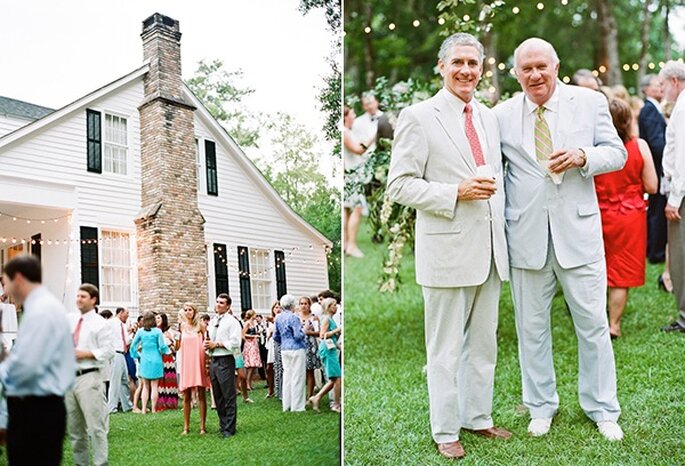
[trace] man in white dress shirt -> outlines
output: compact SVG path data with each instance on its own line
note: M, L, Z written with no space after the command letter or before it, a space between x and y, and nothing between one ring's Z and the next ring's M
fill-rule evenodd
M232 302L231 298L227 294L223 293L217 297L215 306L216 314L210 322L208 330L210 339L205 342L205 350L209 351L211 357L210 370L210 378L220 426L220 433L224 439L236 435L237 406L236 401L235 372L235 356L240 353L240 347L242 336L240 323L228 313Z
M72 447L74 463L79 466L89 464L89 437L93 453L93 465L98 466L108 465L108 438L109 418L102 371L106 363L114 354L115 343L111 327L104 318L96 313L95 309L99 296L99 291L93 284L81 284L77 295L76 304L80 314L70 313L71 326L77 361L76 382L73 388L66 394L67 424Z
M685 194L685 96L685 64L670 60L665 65L658 76L663 80L665 98L670 102L675 102L666 130L666 144L663 157L664 187L668 194L666 207L664 211L668 224L668 247L670 263L670 273L673 286L673 292L679 312L679 316L677 320L662 329L668 332L685 332L685 229L682 218L685 214L685 205L683 201Z
M8 358L0 364L0 379L7 397L9 416L7 444L9 464L24 465L58 465L61 461L66 422L64 395L74 382L76 368L74 350L65 308L41 283L41 263L33 256L23 255L10 260L3 269L5 292L23 307L23 316L16 341Z
M535 437L547 434L559 405L553 362L551 330L551 305L559 281L572 316L578 341L579 364L578 394L581 407L606 439L616 441L624 436L617 422L620 412L617 396L615 364L606 314L606 271L600 214L593 180L593 176L621 169L628 155L612 123L606 98L602 94L577 86L568 86L558 81L559 59L552 45L542 39L532 38L521 43L514 53L515 72L523 92L493 108L499 123L502 151L507 164L505 181L506 193L505 220L510 263L511 287L515 311L523 389L523 401L532 418L527 431Z
M352 126L352 132L358 141L375 141L378 130L378 119L383 113L379 108L379 103L374 94L370 91L364 93L361 99L363 108L365 113L355 119ZM374 150L375 146L375 142L368 147L366 154Z
M114 317L108 321L113 333L115 354L112 359L111 364L110 383L108 397L108 410L111 414L117 412L119 402L124 413L132 410L132 404L130 398L129 381L125 355L128 350L132 337L127 330L126 323L130 313L124 308L118 308Z

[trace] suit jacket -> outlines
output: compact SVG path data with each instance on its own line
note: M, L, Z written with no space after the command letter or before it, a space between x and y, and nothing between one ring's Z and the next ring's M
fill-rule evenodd
M504 198L499 136L497 122L491 110L474 100L471 104L477 106L486 134L485 140L480 141L486 162L492 166L496 174L497 192L491 199L476 201L457 201L458 185L465 179L475 177L476 167L466 135L459 122L459 117L449 104L447 92L443 89L430 99L406 108L400 114L395 133L389 174L387 194L393 201L415 208L417 212L415 241L416 249L416 279L420 285L430 287L456 287L475 286L484 283L489 276L493 255L499 277L503 280L508 279L508 262L503 218Z
M523 118L527 118L523 92L496 106L494 111L499 123L503 156L506 161L506 205L505 209L506 229L511 266L524 269L540 270L546 264L550 232L558 262L564 268L572 268L594 262L604 257L604 252L600 214L592 176L621 169L626 161L627 153L613 125L606 98L598 92L557 82L559 89L559 114L556 134L552 134L554 148L582 148L587 156L587 165L581 169L575 168L566 171L560 184L556 185L536 161L523 147Z
M659 180L663 175L662 158L665 145L666 120L656 107L651 101L646 100L644 106L641 110L638 118L639 136L647 142L653 157L656 170Z

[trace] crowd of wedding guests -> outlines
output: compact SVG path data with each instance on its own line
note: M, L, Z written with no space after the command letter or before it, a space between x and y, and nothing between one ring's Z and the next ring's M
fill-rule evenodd
M607 302L611 337L615 339L621 337L621 320L628 301L629 290L645 285L645 258L652 264L664 264L663 272L658 276L657 285L663 292L674 293L674 286L671 276L667 239L668 222L666 215L670 175L664 172L664 155L667 127L685 79L685 65L671 60L659 74L646 74L639 83L639 95L631 95L624 85L606 86L590 69L580 69L574 73L570 84L588 88L603 94L608 101L613 123L628 152L628 157L624 169L594 177L601 214L607 270L608 298ZM387 114L382 111L375 95L369 91L361 95L361 103L364 113L358 117L352 107L344 107L343 148L347 182L362 172L358 168L372 156L378 140L393 137L393 130ZM369 214L364 194L356 193L345 198L345 251L348 256L363 257L363 253L355 243L362 216ZM685 332L685 312L681 311L678 320L661 328L667 332ZM670 88L670 95L666 96L665 87ZM491 100L492 93L482 96ZM683 301L675 296L681 308Z
M21 256L8 261L3 270L6 286L1 293L22 306L22 318L17 337L7 356L1 344L0 381L5 389L0 404L0 441L6 437L9 464L59 464L64 436L68 431L75 464L89 464L90 454L94 465L108 465L109 416L120 411L144 414L183 408L183 436L190 433L190 415L193 405L200 408L200 435L207 433L207 402L218 412L220 434L225 437L235 436L237 419L236 398L240 392L244 403L253 403L250 394L259 380L266 382L266 398L279 397L284 411L304 411L307 403L317 412L322 399L329 391L330 409L340 413L341 347L340 296L329 290L299 299L287 294L274 303L268 316L248 309L239 315L232 312L230 295L220 294L216 299L214 312L201 312L195 303L185 303L176 316L146 311L133 319L126 308L98 311L99 289L88 282L80 286L76 301L77 312L67 313L62 304L41 285L42 266L34 256ZM40 452L30 446L41 444Z

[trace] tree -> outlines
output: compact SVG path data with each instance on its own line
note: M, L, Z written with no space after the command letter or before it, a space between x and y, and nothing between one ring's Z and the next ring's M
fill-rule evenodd
M223 61L215 59L209 62L201 60L192 78L188 80L187 84L195 95L203 102L214 118L218 120L236 142L242 147L256 147L259 138L260 118L260 113L250 113L242 103L243 98L253 93L254 89L242 85L240 81L243 77L243 70L228 71L223 68Z

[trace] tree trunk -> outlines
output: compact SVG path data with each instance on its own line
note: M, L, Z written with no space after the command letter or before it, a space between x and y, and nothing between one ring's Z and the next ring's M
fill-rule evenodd
M615 85L622 84L622 76L620 66L618 51L618 33L616 21L613 14L611 0L596 0L600 40L599 48L600 52L600 57L599 66L604 65L607 71L601 75L605 83L609 85Z
M488 63L488 59L491 57L496 57L496 35L489 31L483 35L483 46L484 44L486 58L483 66L484 70L484 74L489 71L492 72L492 77L487 79L495 90L492 94L492 102L498 102L500 95L499 73L497 67L497 60L492 64Z
M663 4L665 12L664 17L664 61L667 61L671 59L671 38L669 25L670 13L670 0L663 0L662 4Z
M647 73L647 57L649 45L649 34L651 18L649 10L653 0L646 0L643 10L643 15L641 33L641 49L639 59L638 61L639 67L637 78L636 88L638 89L638 94L644 98L640 84L643 78Z
M366 34L364 31L364 52L365 76L366 89L370 89L374 86L375 78L374 61L371 34ZM366 20L366 25L370 27L372 23L373 15L371 2L367 1L365 5Z

